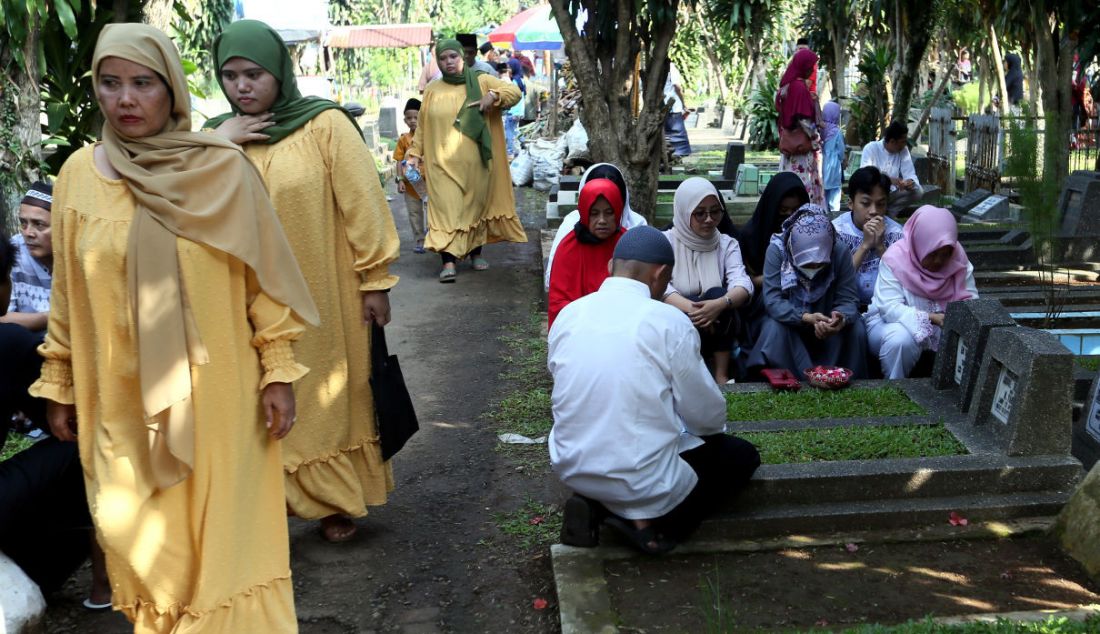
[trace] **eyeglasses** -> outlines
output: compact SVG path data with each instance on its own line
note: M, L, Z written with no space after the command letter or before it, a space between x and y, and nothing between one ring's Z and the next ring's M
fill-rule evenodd
M709 218L720 219L723 213L721 209L713 209L709 210L696 210L691 213L691 217L697 221L705 221Z

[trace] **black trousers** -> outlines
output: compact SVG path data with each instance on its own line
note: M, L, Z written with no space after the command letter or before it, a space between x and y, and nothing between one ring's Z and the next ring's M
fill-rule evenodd
M440 253L443 264L456 263L459 257L447 252ZM470 256L475 257L480 256L482 251L482 246L478 246L469 253Z
M36 348L43 340L44 332L33 332L18 324L0 324L0 372L0 428L5 431L12 415L21 410L29 419L45 427L45 402L28 395L28 388L39 377L43 360L37 353ZM0 448L4 434L0 431Z
M46 594L55 590L88 558L92 531L77 443L60 441L52 437L41 441L0 464L0 550L9 556Z
M726 309L721 314L710 329L699 331L701 343L701 354L708 355L717 352L731 352L739 330L739 317L737 311L733 309ZM713 287L698 296L683 296L688 300L694 302L717 299L726 296L727 289L723 287Z
M698 475L698 482L691 492L682 502L669 512L655 520L658 531L680 543L697 529L701 522L718 507L745 487L760 464L760 456L755 446L743 439L725 433L701 437L705 444L679 454Z

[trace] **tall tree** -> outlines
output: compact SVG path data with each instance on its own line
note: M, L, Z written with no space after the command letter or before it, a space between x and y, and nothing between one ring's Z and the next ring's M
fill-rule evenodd
M663 89L669 70L668 50L676 31L679 0L649 0L645 3L628 0L549 0L582 96L581 120L589 136L589 147L596 160L614 163L624 169L631 192L632 205L652 220L655 209L662 126L671 104L665 103ZM635 62L640 54L642 60L640 74L641 108L636 116L633 110ZM588 15L583 34L577 28L577 15L583 9Z
M38 122L40 117L39 80L41 70L38 57L39 21L48 16L46 3L1 0L0 5L0 66L6 71L0 79L0 228L7 237L13 228L14 209L19 196L29 183L39 176L41 165L41 133Z
M895 86L893 109L891 115L892 119L907 122L915 88L919 80L919 67L927 51L935 29L941 0L897 0L894 4L898 43L896 68L892 84Z

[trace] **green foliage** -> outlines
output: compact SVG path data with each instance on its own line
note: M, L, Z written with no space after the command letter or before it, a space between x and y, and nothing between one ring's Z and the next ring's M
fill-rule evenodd
M34 441L23 434L9 433L5 442L0 450L0 462L8 459L33 445Z
M172 25L173 37L185 66L185 71L189 77L189 87L195 96L206 97L205 93L216 89L217 73L211 54L214 40L234 18L233 0L173 0L172 7L176 19Z
M886 46L864 49L857 67L863 79L853 92L851 108L851 127L855 130L856 143L860 145L879 138L887 125L890 111L890 86L889 73L894 64L896 56L894 49Z
M757 150L764 150L777 148L779 139L778 122L778 112L775 104L775 100L779 85L780 75L778 69L774 68L766 72L765 79L751 94L748 101L749 127L749 139L753 148Z
M727 418L731 421L752 421L860 417L868 416L885 417L923 414L924 410L910 399L902 390L892 387L866 388L856 387L843 390L806 389L796 392L784 392L768 391L732 393L726 394L727 408Z
M978 113L980 109L979 96L979 83L976 81L971 81L959 89L954 91L952 95L955 107L964 115Z
M1081 368L1092 372L1100 371L1100 356L1078 356L1076 359L1076 365Z
M850 460L867 460L962 455L967 453L965 448L943 424L931 425L881 426L866 426L792 430L769 432L746 432L737 435L756 445L764 464L779 464Z
M524 549L544 548L557 542L561 529L563 517L561 510L555 506L544 504L528 498L522 507L510 513L494 513L494 520L499 530L506 535L515 539Z

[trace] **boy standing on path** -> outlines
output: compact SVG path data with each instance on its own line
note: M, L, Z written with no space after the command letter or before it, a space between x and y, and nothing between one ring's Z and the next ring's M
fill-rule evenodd
M396 179L398 192L404 194L406 208L411 229L415 242L414 253L419 254L425 253L424 245L425 227L424 229L425 202L405 175L403 167L399 167ZM412 142L418 123L418 117L421 103L418 99L410 98L404 108L404 121L410 131L401 135L396 145L393 156L394 160L400 164Z

